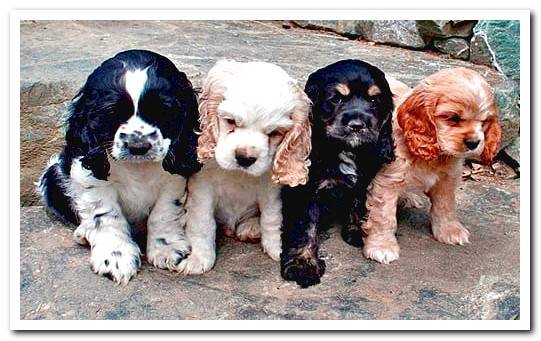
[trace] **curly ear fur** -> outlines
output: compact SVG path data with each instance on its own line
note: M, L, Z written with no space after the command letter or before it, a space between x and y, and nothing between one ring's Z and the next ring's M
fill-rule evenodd
M221 60L211 69L203 83L201 93L199 99L199 119L201 132L198 139L197 155L200 162L204 162L214 158L214 152L219 134L219 124L217 110L219 104L223 101L225 89L225 79L233 74L239 67L240 63L233 61Z
M491 163L498 150L501 139L501 128L497 116L494 116L487 121L487 125L485 129L485 142L484 149L480 157L483 163L487 164Z
M431 110L433 110L432 105L425 97L423 88L417 88L398 106L397 113L397 120L400 127L403 131L404 139L410 153L416 157L425 160L430 160L439 156L441 151L437 141L436 128Z
M311 151L311 129L309 117L310 105L310 100L304 92L296 86L293 86L293 90L297 96L297 104L291 116L293 125L287 133L278 148L274 160L272 172L272 179L274 183L294 187L301 184L305 185L308 179L308 168L310 164L309 156Z

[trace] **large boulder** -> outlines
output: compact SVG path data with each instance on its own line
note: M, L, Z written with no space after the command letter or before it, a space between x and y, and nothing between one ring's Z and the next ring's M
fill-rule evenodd
M458 38L452 37L454 38L440 39L435 39L433 43L435 48L441 52L448 54L452 57L461 59L468 60L470 53L470 47L468 41L462 38Z
M354 38L360 37L362 33L358 24L358 21L348 20L294 20L290 21L287 21L282 24L287 28L290 27L292 23L297 26L308 29L312 29L330 31L334 32L347 37Z
M362 37L367 40L379 43L416 49L423 49L426 45L417 28L416 21L412 20L375 20L371 21L365 20L363 21L359 21L358 24L362 33Z
M420 34L424 37L426 41L430 41L434 38L444 38L457 37L468 38L472 36L473 29L477 21L473 20L417 20L417 27Z
M471 55L470 59L472 62L495 67L511 79L518 81L520 78L520 22L515 20L482 20L474 27L474 35L471 42Z

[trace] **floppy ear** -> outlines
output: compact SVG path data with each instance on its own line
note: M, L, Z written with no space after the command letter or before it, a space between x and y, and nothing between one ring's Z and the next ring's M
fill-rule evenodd
M106 181L109 175L110 165L107 157L107 153L106 149L111 146L104 141L112 141L114 133L108 129L107 124L98 121L95 114L89 110L97 110L107 106L107 103L114 103L117 98L110 98L87 92L84 86L75 97L70 105L69 112L66 123L67 128L65 137L66 139L66 152L69 159L83 154L81 161L83 167L91 171L94 177L97 179ZM67 173L69 174L71 163L65 165Z
M201 166L197 159L197 137L196 133L199 129L197 107L197 99L189 81L185 78L183 87L179 87L178 99L181 108L185 109L181 128L181 132L174 141L171 141L168 154L162 163L164 170L172 174L176 174L187 177L199 171Z
M392 134L392 112L388 116L382 125L380 129L378 140L376 146L376 150L377 154L381 161L385 163L389 162L393 160L395 156L394 151L394 142Z
M397 108L397 120L400 127L403 131L405 142L410 153L419 158L425 160L430 160L435 158L439 155L441 151L437 141L436 128L432 113L432 104L426 98L425 89L417 87L413 91Z
M292 88L297 97L297 104L294 109L291 118L293 125L287 133L278 147L274 160L272 172L272 179L274 183L294 187L300 184L305 185L308 179L308 168L310 164L309 156L311 151L311 129L309 117L310 101L306 94L294 84Z
M497 116L492 116L486 123L484 134L485 134L484 149L480 157L484 164L491 164L492 160L496 154L501 140L501 128Z

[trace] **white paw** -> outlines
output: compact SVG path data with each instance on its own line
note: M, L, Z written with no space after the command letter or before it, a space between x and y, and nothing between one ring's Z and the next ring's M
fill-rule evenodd
M161 269L168 269L174 271L179 269L179 264L190 254L190 248L188 242L185 240L170 241L165 238L157 238L147 245L147 261L154 266Z
M463 245L468 244L471 235L469 231L458 222L453 222L446 225L439 226L436 228L433 227L433 231L435 239L442 243L454 245Z
M387 264L391 263L399 258L399 251L400 249L397 242L393 236L393 240L381 240L376 242L368 241L365 244L363 248L363 254L366 258L374 260L380 263Z
M73 233L73 238L78 244L83 245L87 245L88 243L86 236L89 229L94 227L89 227L88 225L83 222L76 229Z
M237 227L235 232L237 237L240 241L247 242L258 242L261 237L261 230L259 221L259 217L252 217L240 223Z
M178 265L178 270L182 272L187 275L196 274L202 274L210 270L214 266L215 260L215 255L209 254L205 256L205 255L196 254L192 253Z
M137 271L141 265L140 255L140 251L137 245L127 237L120 237L112 235L107 235L97 240L91 251L91 266L93 271L98 274L108 277L118 284L122 283L127 284L132 277L136 275Z
M261 242L262 247L265 253L267 253L271 259L275 261L279 261L280 259L280 255L282 250L281 247L281 240L279 235L278 238L263 238Z

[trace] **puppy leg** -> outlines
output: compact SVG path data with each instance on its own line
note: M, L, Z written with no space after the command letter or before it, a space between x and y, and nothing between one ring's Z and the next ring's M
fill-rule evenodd
M190 181L189 188L189 193L187 201L187 208L188 212L186 228L186 235L191 246L191 254L178 265L178 269L186 274L201 274L210 270L214 265L216 257L215 243L217 226L214 216L214 194L211 186L205 181L205 177L198 175L194 175Z
M260 194L259 203L261 214L260 218L261 230L261 244L264 251L275 261L279 261L282 248L281 247L281 236L282 214L282 205L280 195L280 188L269 184L269 186Z
M180 176L172 176L166 187L162 191L148 219L147 258L148 262L159 268L173 270L178 270L179 263L186 258L189 253L189 245L186 239L184 230L186 223L186 211L185 206L187 194L185 190L186 179Z
M283 199L283 218L282 237L283 251L280 258L281 262L281 274L284 279L294 281L303 288L318 284L325 271L325 262L319 258L318 252L319 248L318 231L318 224L320 213L319 208L315 200L308 200L310 194L303 188L284 188L282 197Z
M117 200L117 191L109 182L96 179L92 176L91 172L80 166L79 162L75 161L71 171L72 189L74 196L74 201L81 220L79 227L74 232L74 238L79 243L88 243L91 247L91 267L93 271L101 275L111 278L114 282L126 284L136 273L141 264L139 248L131 238L130 227L123 215Z
M432 187L428 193L432 203L431 212L433 234L436 240L446 244L454 244L463 245L469 243L470 233L458 220L456 216L455 199L455 191L458 180L458 176L454 174L447 174L440 177L436 184Z
M362 226L364 217L366 213L365 202L365 196L362 198L355 198L353 201L352 207L349 214L349 222L343 226L341 233L343 240L350 245L357 247L362 247L363 243L363 232L361 226Z
M366 204L367 212L367 220L362 226L364 232L366 236L364 240L363 254L366 258L375 260L381 263L387 264L399 258L399 246L395 235L397 227L396 211L398 202L398 198L402 190L404 184L406 164L405 160L398 159L392 163L383 167L373 180L368 189Z

